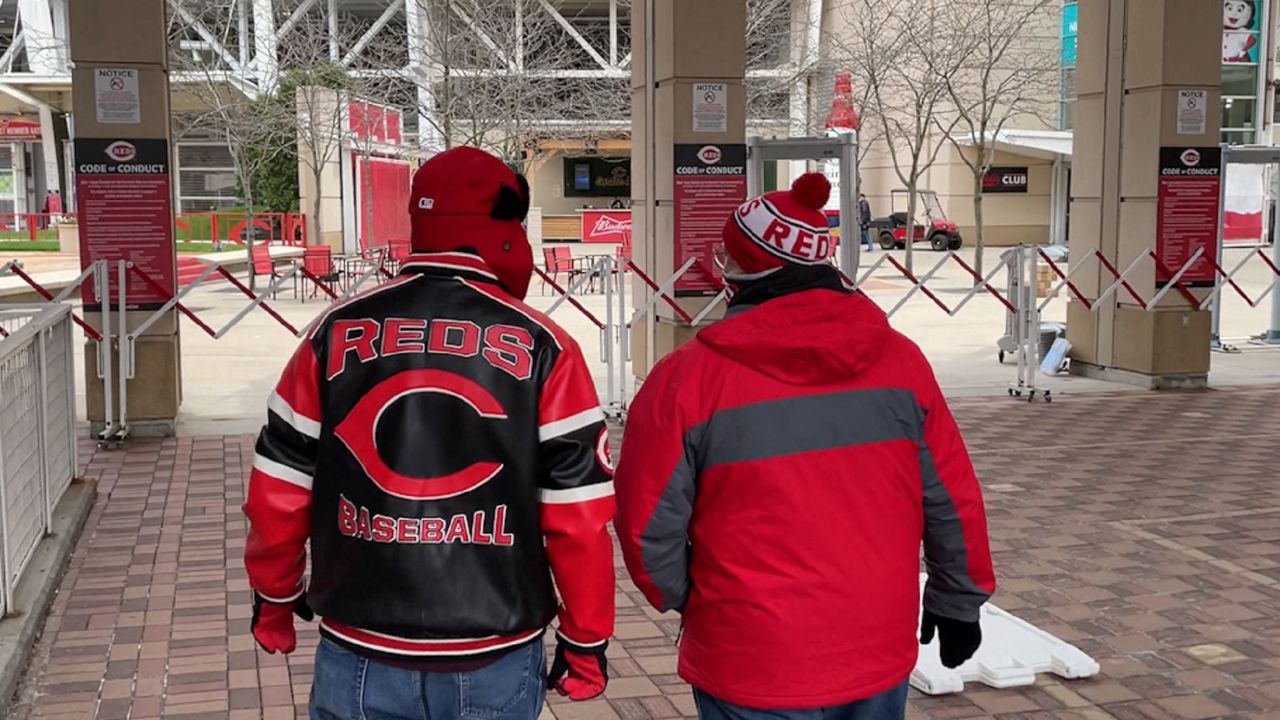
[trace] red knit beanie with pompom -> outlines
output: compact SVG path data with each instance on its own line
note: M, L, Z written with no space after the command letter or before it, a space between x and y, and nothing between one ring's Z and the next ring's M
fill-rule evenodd
M835 250L823 209L829 199L831 188L829 181L820 173L806 173L797 178L789 191L777 191L748 201L739 207L725 224L722 234L726 250L745 274L762 273L789 263L812 265L827 262Z

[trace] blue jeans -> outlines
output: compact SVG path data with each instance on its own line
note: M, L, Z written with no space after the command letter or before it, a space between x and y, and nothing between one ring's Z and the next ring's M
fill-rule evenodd
M874 246L872 242L871 233L869 228L865 228L861 230L861 238L862 244L866 246L868 250L873 250Z
M310 720L537 720L545 698L545 654L542 640L510 652L492 664L476 671L461 673L424 673L392 667L362 657L324 638L317 649L310 701Z
M734 705L719 700L695 688L694 692L695 702L700 720L904 720L906 709L908 682L875 696L848 704L826 708L803 710L759 710Z

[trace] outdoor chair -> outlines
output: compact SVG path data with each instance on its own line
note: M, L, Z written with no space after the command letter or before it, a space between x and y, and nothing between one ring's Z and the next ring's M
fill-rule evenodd
M327 246L305 246L303 250L302 267L311 277L306 278L317 286L311 289L311 296L315 297L320 291L317 283L322 282L329 286L329 290L334 290L334 286L340 275L334 265L331 248ZM303 303L308 298L305 290L300 293ZM295 290L299 285L295 283Z
M250 257L255 277L267 278L269 283L273 283L286 274L280 271L281 262L276 261L271 257L269 244L265 242L260 245L254 243L250 248ZM275 300L279 288L275 288L271 295L271 299ZM297 281L294 275L295 295L297 291ZM283 264L291 265L292 261Z
M572 250L566 246L558 246L543 249L544 261L544 273L551 278L553 282L560 284L559 276L564 273L570 285L583 272L572 255ZM545 277L542 281L541 293L545 294L547 283Z

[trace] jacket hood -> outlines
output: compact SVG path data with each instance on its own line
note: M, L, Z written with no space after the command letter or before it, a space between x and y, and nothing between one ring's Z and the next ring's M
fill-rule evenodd
M795 293L746 309L701 331L696 340L729 360L790 384L824 384L845 381L865 371L879 359L891 332L886 316L876 304L862 294L818 289Z

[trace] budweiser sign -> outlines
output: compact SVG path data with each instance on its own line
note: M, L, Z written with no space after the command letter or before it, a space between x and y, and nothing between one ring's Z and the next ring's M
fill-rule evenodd
M611 235L622 235L631 231L631 221L628 219L625 220L607 216L604 216L597 219L592 229L591 234L596 236Z
M632 229L631 215L629 211L611 211L589 210L584 212L582 226L582 241L587 242L614 243L624 242Z

